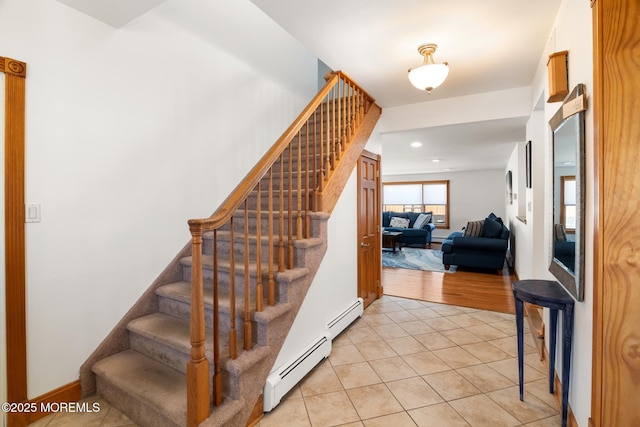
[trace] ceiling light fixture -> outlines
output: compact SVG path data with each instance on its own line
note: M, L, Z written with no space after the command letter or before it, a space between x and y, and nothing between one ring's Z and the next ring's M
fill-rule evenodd
M435 158L437 159L434 159L430 160L434 163L437 163L441 161L442 160Z
M436 64L433 59L433 54L437 48L437 44L426 44L419 46L418 51L424 58L424 62L421 66L407 70L409 71L408 77L412 85L421 90L426 90L429 95L433 89L441 85L447 77L449 70L447 62Z
M417 141L415 142L413 142L409 145L412 147L417 148L422 146L422 143Z

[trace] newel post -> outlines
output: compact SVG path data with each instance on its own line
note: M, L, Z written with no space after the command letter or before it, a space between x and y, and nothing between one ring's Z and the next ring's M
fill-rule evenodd
M209 379L209 364L206 358L205 345L205 324L203 290L202 259L202 246L203 224L196 221L189 221L192 238L192 275L191 298L190 329L190 336L191 346L190 359L187 365L187 422L189 427L197 426L209 416L210 412Z

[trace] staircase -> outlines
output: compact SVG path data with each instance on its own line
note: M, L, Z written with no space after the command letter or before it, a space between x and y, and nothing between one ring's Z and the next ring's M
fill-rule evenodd
M81 368L82 395L99 394L141 426L244 426L258 400L267 377L317 271L326 249L327 220L380 114L380 107L342 71L327 74L327 83L290 127L210 218L189 220L192 240L158 278Z

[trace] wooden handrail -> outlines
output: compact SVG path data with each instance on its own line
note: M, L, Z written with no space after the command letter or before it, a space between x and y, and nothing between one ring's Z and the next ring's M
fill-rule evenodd
M320 210L323 194L335 173L342 175L348 166L342 161L343 157L354 157L346 151L354 135L361 125L366 111L376 102L343 72L330 72L325 76L326 84L263 157L209 218L192 219L188 221L192 237L191 292L191 314L190 319L191 355L187 367L187 420L189 426L196 426L208 417L211 403L217 407L223 400L221 360L238 358L240 350L249 351L253 348L252 311L263 311L265 296L268 306L276 305L276 273L294 268L294 241L309 238L311 230L310 213ZM213 270L209 285L213 290L213 321L211 325L213 336L213 376L209 377L209 362L206 357L205 340L206 335L204 294L205 260L211 260ZM229 320L223 331L219 317L219 295L224 282L228 287L227 297ZM228 336L228 349L225 354L221 354L220 338L223 334ZM212 233L213 247L207 256L203 254L207 240ZM263 290L263 260L265 260L264 272L267 290ZM267 228L262 226L262 215L267 215ZM263 244L267 244L266 257L263 257ZM209 399L212 380L213 400ZM229 278L221 282L226 270ZM241 333L242 347L238 348ZM220 255L228 250L227 257Z

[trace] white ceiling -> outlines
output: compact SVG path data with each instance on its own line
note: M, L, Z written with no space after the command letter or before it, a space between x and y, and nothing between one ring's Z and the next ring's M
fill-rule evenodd
M345 71L374 97L382 108L404 106L529 86L546 47L561 0L396 0L250 0L332 69ZM526 115L431 127L408 126L406 131L396 130L382 134L383 168L385 174L455 171L504 168L514 145L525 138ZM116 27L123 25L166 0L57 0ZM425 43L436 43L435 62L449 62L450 72L446 81L429 95L412 87L407 78L407 70L423 63L416 47ZM189 13L180 17L180 25L191 28L208 21L214 28L219 20L219 12L212 2L191 0L188 4ZM418 149L409 149L408 143L419 140L424 145ZM165 8L176 12L180 7L181 1L174 0L175 8ZM440 163L431 163L432 158L442 159ZM462 101L459 110L465 110Z

